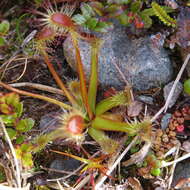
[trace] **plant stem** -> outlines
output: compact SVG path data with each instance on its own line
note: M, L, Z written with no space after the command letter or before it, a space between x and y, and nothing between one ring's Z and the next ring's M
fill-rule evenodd
M16 178L18 189L22 188L21 187L21 174L19 162L17 158L16 153L10 138L8 134L5 126L1 118L0 119L0 125L3 130L4 134L5 134L5 138L7 141L10 148L11 152L13 156L14 164L15 164L16 176L15 176Z
M62 90L65 95L68 99L72 105L76 105L77 103L73 96L72 95L67 89L58 75L55 70L49 59L48 54L43 50L41 50L42 53L44 57L45 62L47 65L49 69L55 80L59 86Z
M139 130L141 126L141 123L133 123L119 122L104 118L104 117L97 116L92 122L92 127L96 129L104 130L109 131L115 131L126 132L130 135L135 135Z
M97 93L98 81L98 54L101 43L99 41L101 40L97 39L94 39L93 43L92 41L91 52L91 72L89 85L88 94L88 101L91 109L93 113L95 113L96 97Z
M88 132L91 137L99 144L104 152L110 154L114 152L115 152L115 151L118 147L118 142L110 138L106 135L104 131L100 130L90 127L89 129L88 127Z
M7 89L11 91L15 92L19 94L29 96L35 98L36 98L52 103L64 108L68 110L71 110L72 108L72 107L64 103L59 101L52 98L51 98L37 94L31 93L26 91L20 90L17 89L12 87L7 84L4 83L0 81L0 86L2 86Z
M56 94L63 95L64 95L63 91L60 89L59 89L49 86L36 83L25 82L21 82L19 83L15 83L9 84L10 86L15 87L28 87L33 88L44 91Z
M80 53L78 43L78 35L75 31L71 30L70 31L71 37L73 44L74 47L76 52L76 57L77 67L80 83L81 93L84 105L85 105L85 107L90 119L94 118L93 117L93 114L91 109L89 105L88 98L87 90L86 79L84 72L83 66Z

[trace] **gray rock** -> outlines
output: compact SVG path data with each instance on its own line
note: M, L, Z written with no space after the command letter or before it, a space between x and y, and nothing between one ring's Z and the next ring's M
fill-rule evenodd
M190 77L190 63L189 61L186 67L186 69L188 77Z
M138 100L146 104L154 105L153 104L153 98L149 96L146 96L142 95L138 97L137 96L137 100Z
M180 179L189 178L190 178L190 159L186 160L183 160L185 161L178 163L175 169L174 175L173 179L172 186L173 187L178 183Z
M58 158L57 158L51 162L50 167L52 169L58 170L60 171L62 170L67 172L76 170L76 169L80 166L81 162L72 158L70 158L66 160ZM49 175L51 177L61 177L67 175L67 174L63 172L64 173L54 172L50 172Z
M171 108L176 102L180 94L183 90L183 86L179 81L176 86L176 89L174 91L173 96L172 96L169 104L169 108ZM164 87L164 96L165 102L169 94L174 83L174 81L173 81L169 83Z
M141 38L133 40L128 38L126 32L126 28L116 23L113 30L105 34L98 34L97 36L104 40L104 43L101 48L99 56L99 80L103 87L112 86L118 89L124 88L125 84L121 76L113 63L117 64L127 80L132 84L135 89L140 90L145 90L165 84L171 79L173 71L172 65L168 56L167 52L161 47L154 47L154 45L149 37ZM89 78L90 70L90 48L89 43L83 40L79 40L79 46L83 63L85 68L86 73ZM76 70L75 55L75 51L72 44L70 36L65 41L63 45L64 50L64 54L68 63Z
M167 113L162 117L161 122L161 126L162 130L166 130L167 126L168 127L170 120L172 116L172 114L168 113Z

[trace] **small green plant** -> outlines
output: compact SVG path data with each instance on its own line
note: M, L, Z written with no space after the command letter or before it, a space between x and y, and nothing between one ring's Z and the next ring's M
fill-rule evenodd
M6 43L6 35L8 34L10 27L10 23L7 21L5 20L1 22L0 25L0 47L5 45Z
M189 96L190 94L190 79L189 79L185 81L184 84L184 92L188 94Z
M151 4L154 12L155 12L155 15L165 24L169 26L176 27L176 20L170 17L167 13L160 5L155 2L151 2L153 3Z
M6 127L6 129L10 138L15 145L16 147L17 152L22 151L22 154L24 154L24 158L23 165L25 166L32 165L32 155L27 152L30 152L27 146L22 144L26 141L27 141L27 137L26 133L30 131L34 125L34 120L30 118L22 118L23 110L23 104L20 100L19 95L15 93L7 93L9 94L2 95L0 98L0 111L1 115L0 116ZM26 153L25 155L24 153L24 149Z
M94 1L89 3L83 3L81 7L81 10L82 14L77 14L73 16L73 20L78 24L86 27L92 30L96 31L105 32L110 29L111 25L112 26L110 22L109 23L110 18L115 18L119 20L122 25L129 26L134 25L137 29L148 28L150 28L153 22L152 18L150 17L154 16L158 16L159 19L163 22L169 26L176 26L176 21L167 14L174 11L169 7L165 6L161 6L155 2L152 3L152 7L150 8L144 8L144 3L146 3L142 0L130 1L126 0L110 1L109 0L105 2Z
M139 173L141 173L141 175L151 174L153 176L160 176L161 174L161 160L157 159L157 157L153 154L155 153L150 152L149 153L145 159L143 163L141 168L139 169ZM144 173L145 172L147 173Z
M23 108L23 104L20 101L19 95L15 93L7 93L9 94L2 95L0 98L0 111L1 115L0 116L2 119L7 128L7 131L12 141L14 139L16 144L20 144L24 141L25 137L25 133L31 130L34 125L34 120L30 118L26 118L22 119Z
M118 147L119 143L118 141L112 139L106 135L105 131L125 132L130 136L134 136L138 134L143 140L150 141L151 121L148 119L137 122L125 122L119 121L108 116L109 111L113 108L122 105L128 106L131 102L130 87L116 94L97 103L96 99L98 83L98 61L99 51L103 42L98 38L90 36L85 37L78 32L76 23L71 18L71 14L68 12L59 12L51 7L46 13L40 14L44 16L41 20L45 26L38 34L36 37L36 46L43 57L53 77L71 104L64 103L55 99L13 88L0 81L0 85L19 94L25 95L44 100L57 105L67 110L67 113L60 115L60 121L61 125L54 131L44 135L37 137L29 143L25 143L20 146L17 152L19 158L24 159L26 154L27 161L30 165L31 157L30 153L34 153L42 149L48 142L57 138L64 138L77 144L80 145L84 142L86 133L88 133L100 146L103 152L109 154L115 152ZM48 54L47 49L48 43L52 41L57 34L59 35L66 32L70 34L76 54L77 66L79 82L73 82L66 84L64 84L56 72L51 62L51 59ZM81 38L88 41L91 45L91 71L90 80L87 82L85 75L78 45L78 40Z
M106 32L113 27L112 23L110 22L104 22L97 18L96 15L95 11L93 9L89 4L85 3L84 2L81 6L81 10L82 14L78 14L74 15L72 19L79 25L80 25L87 28L91 30L93 30L97 32ZM101 6L101 3L98 4Z

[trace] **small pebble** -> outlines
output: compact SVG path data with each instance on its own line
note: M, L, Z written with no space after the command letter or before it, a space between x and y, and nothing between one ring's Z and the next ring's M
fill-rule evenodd
M175 145L176 145L180 142L176 139L171 139L171 143Z
M168 136L166 136L162 138L162 141L166 143L170 141L169 140Z
M170 130L168 127L166 130L166 132L167 134Z
M173 131L170 131L168 135L171 137L175 137L176 135L177 134Z
M142 102L146 104L154 105L153 104L153 98L149 96L146 96L142 95L137 98L137 99Z
M154 146L155 150L159 150L160 148L161 147L157 144Z
M170 123L169 125L169 129L173 131L174 130L177 128L172 124L174 123Z
M156 187L155 190L166 190L164 188L160 187Z
M170 100L169 106L167 107L171 108L176 102L180 94L183 90L183 85L179 82L178 82L174 91L173 95ZM164 97L165 101L166 101L169 94L174 83L174 81L173 81L169 83L164 87Z
M73 171L75 170L80 166L81 162L72 158L66 159L67 160L63 159L56 158L56 159L52 161L49 167L52 169L60 170L69 171ZM49 176L53 178L58 177L62 177L66 175L68 175L64 173L52 172L50 170L49 175Z
M161 126L162 130L164 130L168 127L170 120L172 116L172 114L168 113L166 113L162 118L161 122Z
M155 144L160 145L161 143L161 138L160 137L156 138L155 143Z
M161 137L163 135L163 131L160 129L159 128L156 132L157 137Z
M156 155L158 158L163 156L163 152L162 151L158 151L157 153L156 151Z

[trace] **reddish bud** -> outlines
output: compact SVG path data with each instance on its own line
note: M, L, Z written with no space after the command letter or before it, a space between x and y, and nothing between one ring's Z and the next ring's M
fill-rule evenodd
M178 125L176 128L177 132L181 132L180 133L184 131L184 125Z
M136 28L139 29L143 28L144 27L144 23L141 21L140 21L138 17L136 17L134 23Z
M140 29L144 27L144 23L142 21L140 22L136 25L136 28Z
M62 25L60 26L67 27L74 27L73 21L72 21L70 17L62 13L54 13L51 17L51 21L55 24Z
M76 135L79 134L81 134L83 132L84 126L84 121L82 117L78 115L74 115L76 116L72 116L69 120L67 126L68 130L72 133Z

